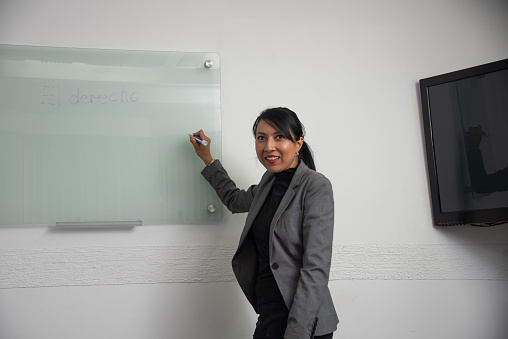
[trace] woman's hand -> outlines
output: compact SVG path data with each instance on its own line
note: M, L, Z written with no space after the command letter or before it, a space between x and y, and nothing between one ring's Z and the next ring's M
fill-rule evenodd
M203 131L204 130L200 130L197 132L192 134L208 142L207 146L205 146L196 141L196 139L191 135L189 136L190 140L190 141L194 147L196 153L201 159L204 163L206 165L207 165L213 161L213 158L211 154L210 149L211 139L206 136Z

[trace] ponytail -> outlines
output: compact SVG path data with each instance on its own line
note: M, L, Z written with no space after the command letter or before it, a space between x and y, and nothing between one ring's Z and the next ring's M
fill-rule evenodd
M304 142L299 152L299 160L301 160L311 169L315 171L316 171L316 169L315 165L312 151L306 142L304 140Z

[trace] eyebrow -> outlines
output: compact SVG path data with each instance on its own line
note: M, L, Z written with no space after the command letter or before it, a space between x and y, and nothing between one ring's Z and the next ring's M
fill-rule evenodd
M285 135L280 131L276 130L273 134L280 134ZM256 132L256 135L260 134L265 135L267 135L267 133L262 132L258 131L260 132Z

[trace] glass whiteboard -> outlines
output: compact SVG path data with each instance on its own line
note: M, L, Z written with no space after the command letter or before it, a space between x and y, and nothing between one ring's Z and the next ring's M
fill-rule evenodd
M91 222L140 220L144 223L194 223L218 221L222 219L222 205L216 194L200 173L203 167L202 161L195 155L188 134L203 129L211 138L212 155L221 156L220 59L216 53L196 53L83 49L0 45L0 225L51 224L61 222Z

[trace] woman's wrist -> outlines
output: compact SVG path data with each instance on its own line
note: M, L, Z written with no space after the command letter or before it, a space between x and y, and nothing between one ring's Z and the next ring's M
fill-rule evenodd
M211 165L215 159L212 157L205 157L207 158L202 158L203 161L206 167L207 166Z

